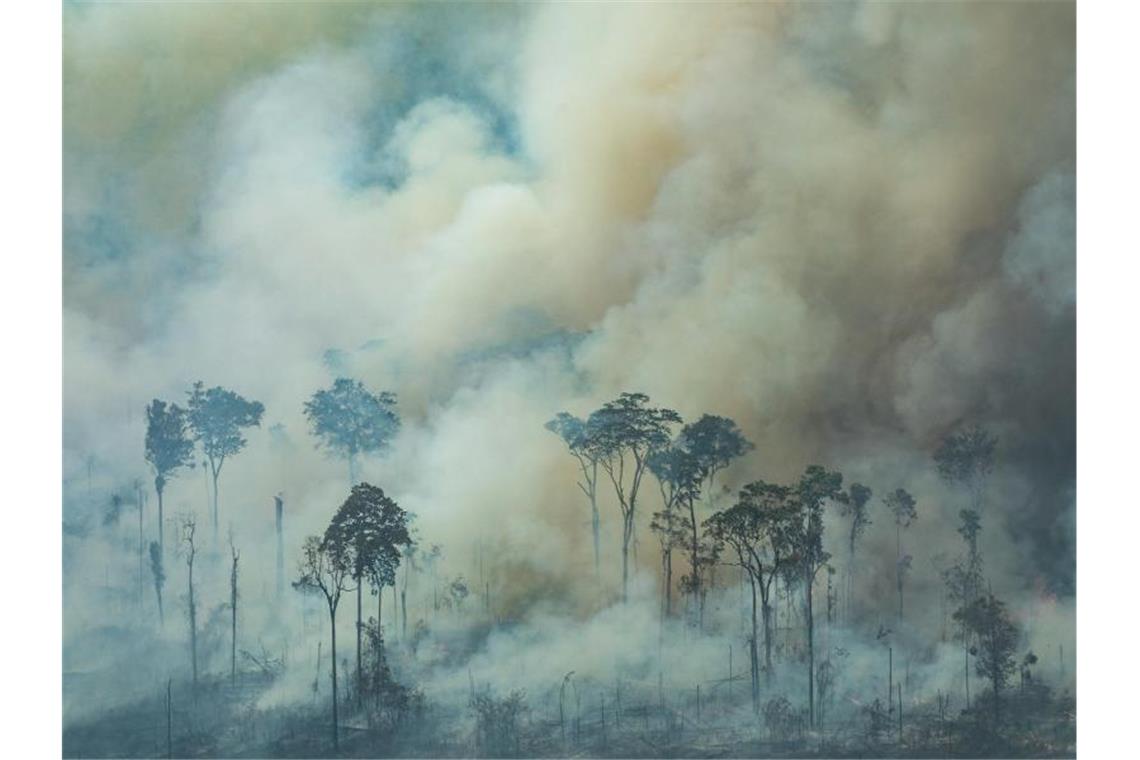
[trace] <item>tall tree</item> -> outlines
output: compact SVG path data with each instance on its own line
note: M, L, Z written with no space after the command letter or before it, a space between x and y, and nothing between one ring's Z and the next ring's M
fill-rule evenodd
M757 648L758 631L757 614L757 596L759 592L765 643L765 671L771 674L772 628L771 590L773 583L785 567L790 547L787 540L794 526L796 507L788 487L757 481L746 485L741 491L737 503L730 508L716 513L706 521L713 540L730 546L737 561L728 563L741 567L747 574L751 588L751 635L749 642L753 707L758 713L760 692L759 681L760 666Z
M199 380L188 393L188 417L195 439L200 443L210 467L213 487L213 532L215 545L218 537L218 479L225 461L242 450L247 442L243 435L243 429L259 426L265 408L260 402L247 400L236 393L218 386L207 389Z
M901 548L901 531L910 526L917 517L915 498L903 488L898 488L884 497L884 502L893 517L896 530L896 583L898 598L898 618L901 624L903 617L903 597L904 579L911 566L912 559L910 555L903 555Z
M180 467L193 467L193 443L188 434L188 425L186 411L174 404L155 399L146 407L147 427L145 442L145 458L155 473L155 485L158 501L158 540L160 555L164 555L164 530L163 495L168 478L172 477Z
M330 621L332 681L332 731L334 751L339 751L337 666L336 649L336 611L343 593L348 589L347 583L352 573L352 560L348 546L327 536L309 536L304 541L298 579L293 585L302 592L320 594L326 602Z
M366 482L353 486L349 496L337 511L325 533L325 541L344 547L350 563L350 576L356 583L356 645L356 676L358 685L363 682L362 663L362 638L363 632L362 589L366 581L381 592L384 585L395 583L395 573L400 561L400 547L411 543L407 527L407 513L385 494L382 489Z
M726 417L705 414L695 422L685 425L678 436L678 442L691 456L702 483L702 490L710 508L715 509L716 501L715 476L730 465L732 461L754 449L754 445L746 439L734 421ZM692 534L691 571L689 582L698 605L698 626L703 629L705 603L708 592L715 583L716 557L710 547L705 547L705 561L701 562L697 550L699 542L696 535L697 519L695 503L696 498L690 493L687 499Z
M940 476L947 484L964 489L970 500L970 508L978 514L982 513L986 482L993 469L998 440L978 425L965 431L946 436L933 456Z
M846 598L847 613L850 617L854 596L855 575L857 566L856 559L856 549L858 540L871 523L868 513L868 508L872 494L872 489L860 483L852 483L848 490L847 498L838 502L840 514L851 519L851 525L848 536L848 563L845 594Z
M1006 686L1017 667L1015 656L1020 640L1020 632L1012 620L1004 604L990 593L979 597L970 604L958 610L953 617L973 633L978 643L976 650L976 674L990 680L993 693L994 726L1000 725L1000 708L1001 692Z
M786 539L791 546L796 557L799 574L805 593L804 621L807 637L807 648L809 712L809 727L815 727L815 666L813 588L818 571L826 566L831 555L824 550L823 541L824 526L823 507L829 501L841 501L848 497L842 490L842 475L817 465L809 465L793 490L796 502L797 514Z
M684 504L690 508L700 492L700 474L695 458L686 450L675 443L649 453L648 468L657 480L662 498L663 509L653 514L650 527L657 535L661 546L664 583L664 614L670 617L672 613L672 557L674 549L690 548L691 561L696 567L698 552L694 534L687 531L687 523L680 510ZM690 535L694 536L694 541L690 543Z
M648 407L649 397L641 393L622 393L618 398L605 404L587 419L587 433L597 447L599 463L609 478L615 490L622 518L622 601L628 601L629 548L634 536L637 498L651 452L668 444L670 437L670 426L682 420L674 410Z
M978 549L978 537L981 531L980 517L977 512L970 510L961 510L959 514L961 524L958 531L966 544L966 555L941 573L949 598L961 609L969 607L979 597L984 580L982 558ZM974 635L961 616L954 616L959 625L956 637L962 642L965 660L965 702L968 709L970 701L969 678L969 652Z
M590 437L587 423L581 419L566 412L559 412L554 418L545 424L545 428L559 436L577 461L581 475L578 485L590 503L594 554L595 574L600 575L600 516L597 504L598 465L601 453Z
M359 456L384 450L400 428L400 419L396 411L396 395L386 391L376 394L371 393L361 382L339 377L330 389L318 390L304 405L304 413L318 442L335 455L347 460L350 485L357 483L357 461Z

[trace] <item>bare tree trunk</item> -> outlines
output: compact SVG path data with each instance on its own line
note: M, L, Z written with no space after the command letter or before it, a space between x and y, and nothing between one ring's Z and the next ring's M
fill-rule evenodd
M901 527L896 521L896 573L898 597L898 619L901 624L903 618L903 584L901 560Z
M143 508L144 504L143 499L143 493L141 487L136 487L136 493L138 512L138 600L140 611L144 601L144 583L143 579L144 571L144 549Z
M277 595L279 599L283 596L284 584L284 559L283 536L283 500L281 496L275 496L276 558L276 565L277 577L276 579Z
M596 499L597 470L598 464L596 460L592 463L592 476L590 482L590 498L592 514L592 527L596 577L600 578L600 517Z
M165 561L164 544L164 524L163 501L163 493L165 482L161 476L156 478L155 483L158 502L158 534L161 558Z
M198 680L197 653L196 642L196 608L194 596L193 573L193 553L191 553L188 565L188 570L189 621L191 644L193 686L196 692Z
M808 664L809 719L809 728L815 728L814 672L814 629L813 606L813 578L806 578L806 605L805 609L807 632Z
M666 617L671 617L672 613L672 570L671 555L672 551L670 547L665 554L665 588L666 610Z
M772 608L767 597L762 602L762 614L764 630L765 644L765 669L770 678L772 671L772 627L771 623L772 613Z
M238 580L238 564L239 556L236 550L234 550L231 543L232 564L231 575L231 684L236 683L236 640L237 618L238 594L237 586Z
M164 627L164 615L162 597L161 587L157 584L155 585L158 607L160 615L160 627Z
M398 631L399 623L399 611L397 595L397 588L393 582L392 591L393 623L393 636L395 636Z
M218 502L218 471L214 469L213 474L213 536L215 551L218 543L218 515L219 511Z
M362 593L363 577L357 579L356 596L357 607L356 612L356 678L357 686L358 704L362 703L363 693L361 688L362 680L362 666L361 657L362 635Z
M166 707L167 729L167 758L173 758L172 741L172 693L171 688L172 680L168 678L166 694Z
M632 512L623 513L623 533L622 556L622 603L628 602L628 554L631 535L632 521Z
M339 752L338 723L338 697L337 674L336 645L336 633L335 616L336 610L335 606L330 605L329 610L330 615L331 643L332 687L332 728L334 751Z
M966 709L969 710L970 701L969 678L969 641L964 632L965 678L965 695Z
M752 701L754 713L759 713L759 664L757 648L758 627L757 622L757 597L756 580L749 572L749 577L751 589L751 637L749 642L751 670L751 687Z

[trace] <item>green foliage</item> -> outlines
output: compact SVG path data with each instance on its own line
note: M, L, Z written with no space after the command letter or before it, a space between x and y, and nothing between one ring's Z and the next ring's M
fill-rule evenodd
M792 491L797 507L796 517L783 539L795 556L802 570L806 582L811 583L818 570L826 564L831 555L823 549L823 506L827 501L844 502L849 496L842 491L842 474L817 465L809 465Z
M586 435L602 461L612 467L614 460L622 457L627 453L631 454L637 462L644 462L652 451L666 446L670 439L670 426L681 422L680 416L674 410L654 408L647 406L649 399L646 394L625 392L590 415L586 425Z
M976 656L975 666L977 674L991 680L995 695L1000 694L1017 668L1015 656L1021 637L1021 633L1011 618L1004 604L990 593L979 597L954 613L954 619L962 624L964 628L975 636L978 645L970 650Z
M889 511L893 514L896 526L906 529L917 517L916 502L913 496L904 489L899 488L885 496L883 500Z
M384 450L399 430L400 420L395 410L396 396L386 391L376 395L367 390L361 382L339 377L330 389L318 390L304 405L304 413L318 442L340 457L350 458L363 454Z
M795 533L796 507L790 488L760 481L748 484L741 490L736 505L716 513L704 522L710 535L716 542L732 547L736 553L739 565L761 584L773 577L780 571L793 548L788 539Z
M193 456L193 443L188 434L188 421L186 411L179 406L155 399L146 407L147 427L145 442L145 458L154 470L159 490L168 477L172 476L178 468L192 466Z
M514 690L500 699L488 690L472 695L469 704L476 717L476 745L478 755L484 757L514 757L521 756L520 722L522 715L528 711L525 692L520 690Z
M365 580L377 588L396 584L396 571L400 562L400 547L412 542L408 531L408 514L378 487L367 483L354 485L349 496L334 515L324 535L325 543L339 547L347 555L351 570L351 577L358 582Z
M847 498L838 501L840 514L845 517L850 516L852 521L849 536L849 547L853 554L857 540L871 523L868 513L868 507L873 493L871 488L859 483L851 483L847 493Z
M200 443L216 477L226 458L240 452L247 443L241 432L246 428L259 426L265 407L259 402L247 400L234 392L218 386L207 389L199 380L188 393L188 419L195 438Z
M726 467L735 459L753 450L755 446L746 439L734 421L729 418L706 414L698 420L685 426L679 436L679 445L692 456L701 478L710 478L718 471Z
M647 460L648 470L658 479L663 491L663 499L668 507L680 502L695 501L700 496L703 473L699 459L679 441L651 451Z
M948 435L934 454L934 459L940 475L946 482L954 484L969 484L987 476L992 471L997 439L979 426L970 429L960 433Z

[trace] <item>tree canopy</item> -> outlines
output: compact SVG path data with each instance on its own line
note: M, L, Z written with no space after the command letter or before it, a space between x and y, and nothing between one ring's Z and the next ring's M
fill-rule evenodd
M240 452L247 442L242 433L243 429L259 426L265 408L260 402L247 400L233 391L217 386L208 389L200 382L195 382L188 394L188 418L195 438L200 444L215 473L220 472L226 458Z
M400 547L411 543L407 525L409 515L378 487L367 483L354 485L349 496L335 514L324 535L324 542L340 547L347 557L351 568L351 576L359 582L364 579L378 588L395 584L397 568L400 562Z
M360 381L338 377L331 388L319 390L304 404L304 413L310 424L312 433L318 439L318 446L323 446L336 455L349 460L350 472L355 468L355 459L358 455L380 451L386 448L399 430L400 419L396 411L396 396L391 392L372 393ZM355 480L354 470L349 476Z
M147 427L145 442L145 458L154 470L157 482L163 482L179 468L191 466L193 461L193 443L188 434L188 424L186 411L177 405L156 399L146 407Z

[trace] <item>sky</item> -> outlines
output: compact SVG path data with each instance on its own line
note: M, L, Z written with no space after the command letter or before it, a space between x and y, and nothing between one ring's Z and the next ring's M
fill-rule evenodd
M64 8L64 520L82 523L98 494L148 475L142 457L145 404L153 398L181 401L193 380L225 386L266 404L265 420L222 477L221 517L244 542L270 550L273 493L286 494L293 546L326 523L346 491L343 465L315 449L302 414L302 401L343 373L397 394L404 425L388 456L364 462L363 472L414 513L422 535L443 545L455 569L468 569L477 540L500 556L504 603L522 614L543 599L591 612L598 601L576 581L593 568L587 508L575 486L573 461L541 425L561 409L583 415L625 390L641 391L691 421L706 412L732 417L757 448L724 474L730 489L757 478L789 482L810 463L823 463L883 493L904 486L918 497L919 529L908 540L916 557L957 553L959 497L939 482L929 457L945 434L981 423L1001 439L987 502L982 546L997 590L1011 598L1073 600L1075 572L1075 16L1068 3L588 5L72 4ZM185 473L170 486L172 510L205 510L202 472ZM617 577L616 505L601 504L613 582ZM892 548L876 571L885 583L893 576L893 533L876 532L867 541ZM933 590L938 576L925 559L913 583Z

